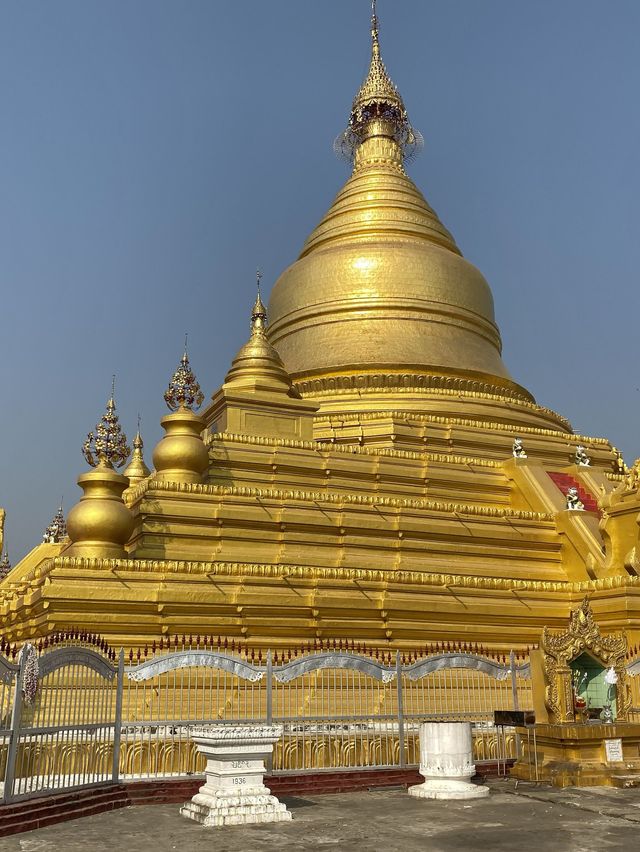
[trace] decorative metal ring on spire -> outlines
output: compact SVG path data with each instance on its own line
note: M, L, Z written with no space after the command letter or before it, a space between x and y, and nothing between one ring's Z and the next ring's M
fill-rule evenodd
M185 342L185 350L180 363L172 377L167 390L164 395L165 402L170 410L187 409L192 410L201 406L204 399L204 395L190 365Z
M115 412L116 407L114 399L115 381L115 376L112 383L112 392L107 404L105 413L95 428L95 431L89 432L82 448L83 455L88 463L94 467L101 465L112 467L119 467L126 461L131 451L127 443L127 438L120 425L118 416Z

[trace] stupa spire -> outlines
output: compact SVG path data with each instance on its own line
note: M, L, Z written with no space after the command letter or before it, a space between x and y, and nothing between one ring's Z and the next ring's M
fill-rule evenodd
M150 475L150 471L145 462L143 453L144 445L141 435L141 427L140 429L141 419L139 414L137 432L133 441L133 452L131 461L128 466L124 469L123 473L129 480L131 485L133 485Z
M225 384L241 385L246 387L259 385L262 389L290 392L291 382L278 353L269 341L267 334L267 311L261 299L260 286L262 272L258 269L256 275L258 292L251 313L249 339L233 359L232 365L225 379Z
M373 152L359 152L365 157L357 156L363 143L372 138L392 140L397 144L385 153L388 159L397 161L400 167L405 159L414 155L421 147L423 142L421 134L410 125L403 99L388 73L381 54L376 0L372 0L371 31L371 55L368 73L353 101L348 127L336 140L335 147L338 154L354 162L357 169L360 160L374 158ZM379 150L375 159L379 159Z
M267 318L267 312L261 298L260 288L260 284L263 274L258 267L256 273L257 295L252 311L251 318L251 332L252 336L257 335L265 336L266 332Z

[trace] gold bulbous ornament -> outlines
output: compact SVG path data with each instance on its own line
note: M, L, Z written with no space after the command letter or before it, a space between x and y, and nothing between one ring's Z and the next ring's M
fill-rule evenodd
M164 480L186 482L201 482L204 474L208 467L208 453L200 435L204 427L203 419L189 409L183 408L162 418L161 424L166 434L155 447L153 453L153 461L156 471L155 478Z
M174 412L162 418L161 422L166 434L155 447L153 453L153 462L156 470L155 479L192 483L201 482L209 462L207 450L203 443L201 434L205 426L203 419L192 410L193 406L200 406L204 398L196 378L190 366L186 348L181 361L173 376L164 397L167 405Z
M80 475L77 480L84 493L81 499L70 511L67 518L67 531L72 544L64 551L65 555L88 557L120 557L126 555L125 545L133 529L133 518L122 499L123 490L129 486L129 480L115 471L114 466L120 466L125 462L130 452L125 434L122 430L115 412L114 387L106 407L106 411L94 432L90 432L83 446L83 453L86 459L95 469Z
M77 480L84 493L81 499L70 511L67 518L67 530L72 543L65 551L65 555L92 557L120 557L126 554L124 546L130 537L134 522L130 512L122 501L122 495L129 482L127 478L119 474L107 465L99 465L96 469L80 475Z

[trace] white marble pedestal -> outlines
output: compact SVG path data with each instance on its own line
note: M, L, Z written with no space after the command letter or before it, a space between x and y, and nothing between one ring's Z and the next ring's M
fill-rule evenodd
M181 808L181 814L206 826L215 826L283 821L291 819L291 814L263 783L265 761L272 752L274 743L282 736L282 726L247 726L237 727L221 725L197 729L192 732L192 737L201 753L207 757L206 782L195 796Z
M470 784L470 779L475 773L472 754L472 739L471 724L463 722L428 722L420 725L420 773L425 779L424 783L410 787L408 791L410 795L421 798L438 799L460 799L481 798L489 795L489 788Z

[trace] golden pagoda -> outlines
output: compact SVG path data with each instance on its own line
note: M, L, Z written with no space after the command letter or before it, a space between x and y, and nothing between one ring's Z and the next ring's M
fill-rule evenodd
M352 161L352 173L290 267L277 279L266 311L260 293L252 310L249 337L201 413L202 393L185 352L164 399L171 411L161 420L166 434L153 452L153 471L145 466L139 432L133 460L121 475L115 471L130 454L118 426L113 394L95 436L90 434L84 453L93 469L78 478L85 495L68 516L68 538L37 545L0 583L0 608L5 639L19 641L74 627L101 634L114 646L136 647L183 634L218 634L253 647L278 647L318 639L355 639L399 650L435 640L469 640L500 649L520 649L539 641L543 627L559 630L586 595L602 630L623 630L637 640L640 593L639 465L629 472L608 440L574 434L568 420L544 407L511 377L503 361L490 288L481 273L462 255L453 238L405 171L405 162L421 142L381 58L378 18L373 10L370 67L336 147Z

